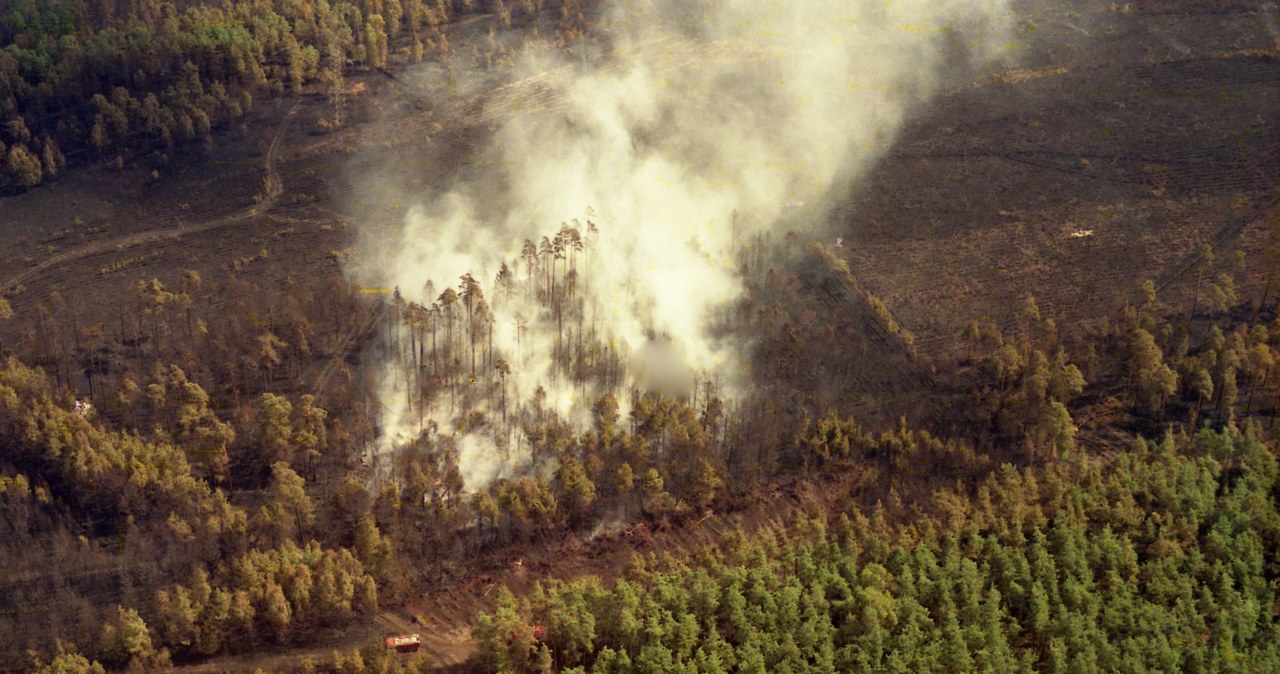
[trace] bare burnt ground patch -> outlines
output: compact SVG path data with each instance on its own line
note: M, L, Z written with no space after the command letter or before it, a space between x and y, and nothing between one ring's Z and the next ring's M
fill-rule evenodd
M1144 279L1154 279L1172 299L1191 293L1180 272L1205 242L1226 256L1236 250L1236 238L1251 223L1259 223L1272 200L1278 152L1276 107L1280 104L1280 64L1261 15L1243 10L1215 13L1185 2L1183 13L1032 13L1024 17L1028 52L1022 61L951 90L911 124L888 157L833 217L855 243L844 249L869 288L887 302L925 347L951 340L972 317L1010 326L1017 299L1030 294L1059 319L1073 320L1117 313ZM1240 283L1257 287L1261 268L1251 264Z

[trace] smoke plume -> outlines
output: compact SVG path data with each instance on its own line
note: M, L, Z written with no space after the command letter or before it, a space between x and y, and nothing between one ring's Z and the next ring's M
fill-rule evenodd
M498 120L479 146L474 167L454 173L446 188L410 208L404 219L362 241L364 266L352 270L361 284L393 287L427 311L437 350L449 353L412 366L432 373L433 401L420 405L421 376L406 374L404 356L386 365L380 383L382 448L415 438L428 420L456 443L463 480L473 489L519 464L521 439L510 418L530 410L553 410L573 423L589 422L591 398L613 387L642 386L675 394L702 378L729 390L741 385L740 340L715 328L717 314L744 292L733 260L735 247L756 232L822 220L829 193L843 191L885 153L906 118L948 79L1001 56L1009 17L1006 0L706 0L617 1L602 8L594 42L567 50L530 40L510 59L507 86L490 89L481 118ZM483 325L475 325L477 307L431 310L470 273L485 297ZM460 72L455 62L450 81L477 88L488 74ZM412 345L432 338L408 325L399 337ZM510 274L506 285L495 279L505 262ZM626 364L617 372L605 364L610 358ZM473 341L482 352L473 367ZM452 345L439 346L446 330Z

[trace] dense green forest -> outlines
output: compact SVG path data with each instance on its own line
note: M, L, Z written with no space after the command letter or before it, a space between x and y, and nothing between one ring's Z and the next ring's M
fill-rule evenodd
M1035 470L1006 465L975 485L938 491L930 500L895 509L877 506L869 517L856 507L830 520L822 512L764 536L728 542L694 559L639 558L618 582L607 588L594 578L546 583L519 600L504 592L494 612L481 617L476 629L488 671L697 672L930 672L1275 671L1280 665L1280 631L1274 563L1280 542L1276 459L1256 423L1243 430L1202 430L1193 436L1172 432L1157 442L1138 440L1106 461L1080 455Z

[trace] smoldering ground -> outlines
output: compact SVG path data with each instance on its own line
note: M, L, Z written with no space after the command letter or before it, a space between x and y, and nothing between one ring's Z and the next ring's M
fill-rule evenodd
M418 312L431 327L430 401L422 394L426 329L409 323L396 329L419 350L407 376L404 350L381 369L382 450L415 437L431 421L443 435L461 434L459 467L469 487L480 485L520 462L523 439L511 420L532 409L554 411L575 423L589 423L591 399L660 373L664 390L700 380L716 382L722 393L742 395L748 388L739 358L745 336L725 334L714 318L744 292L734 264L736 243L793 218L795 203L820 222L828 192L855 181L886 152L907 116L956 73L1001 57L1010 14L1004 0L902 0L891 2L725 0L703 1L606 2L590 43L564 46L503 35L499 71L473 63L430 64L404 78L459 102L435 106L476 122L440 117L434 143L461 147L428 163L430 179L421 193L385 189L398 169L391 165L362 167L364 192L405 207L382 217L371 213L360 242L362 257L348 271L361 284L399 288L403 315ZM447 295L462 282L466 301Z

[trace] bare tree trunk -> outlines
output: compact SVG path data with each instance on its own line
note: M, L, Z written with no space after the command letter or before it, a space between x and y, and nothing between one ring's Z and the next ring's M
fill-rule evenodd
M1203 268L1198 273L1195 293L1193 297L1193 301L1187 318L1188 330L1188 336L1194 334L1192 329L1195 313L1197 309L1203 275Z
M1214 413L1215 423L1220 423L1221 419L1222 404L1223 402L1226 379L1225 373L1216 391L1217 395L1217 400Z
M1254 312L1254 320L1265 308L1267 299L1274 280L1277 266L1280 262L1274 263L1268 276L1267 283L1264 289L1257 311Z
M1263 384L1264 387L1272 367L1269 366L1262 377L1260 382L1256 381L1251 385L1244 413L1247 414L1252 408L1252 402L1254 393L1258 387L1259 383Z
M1278 391L1274 401L1271 418L1268 427L1268 431L1274 427L1276 418L1280 413L1280 391ZM1264 391L1266 386L1266 382L1264 382Z

